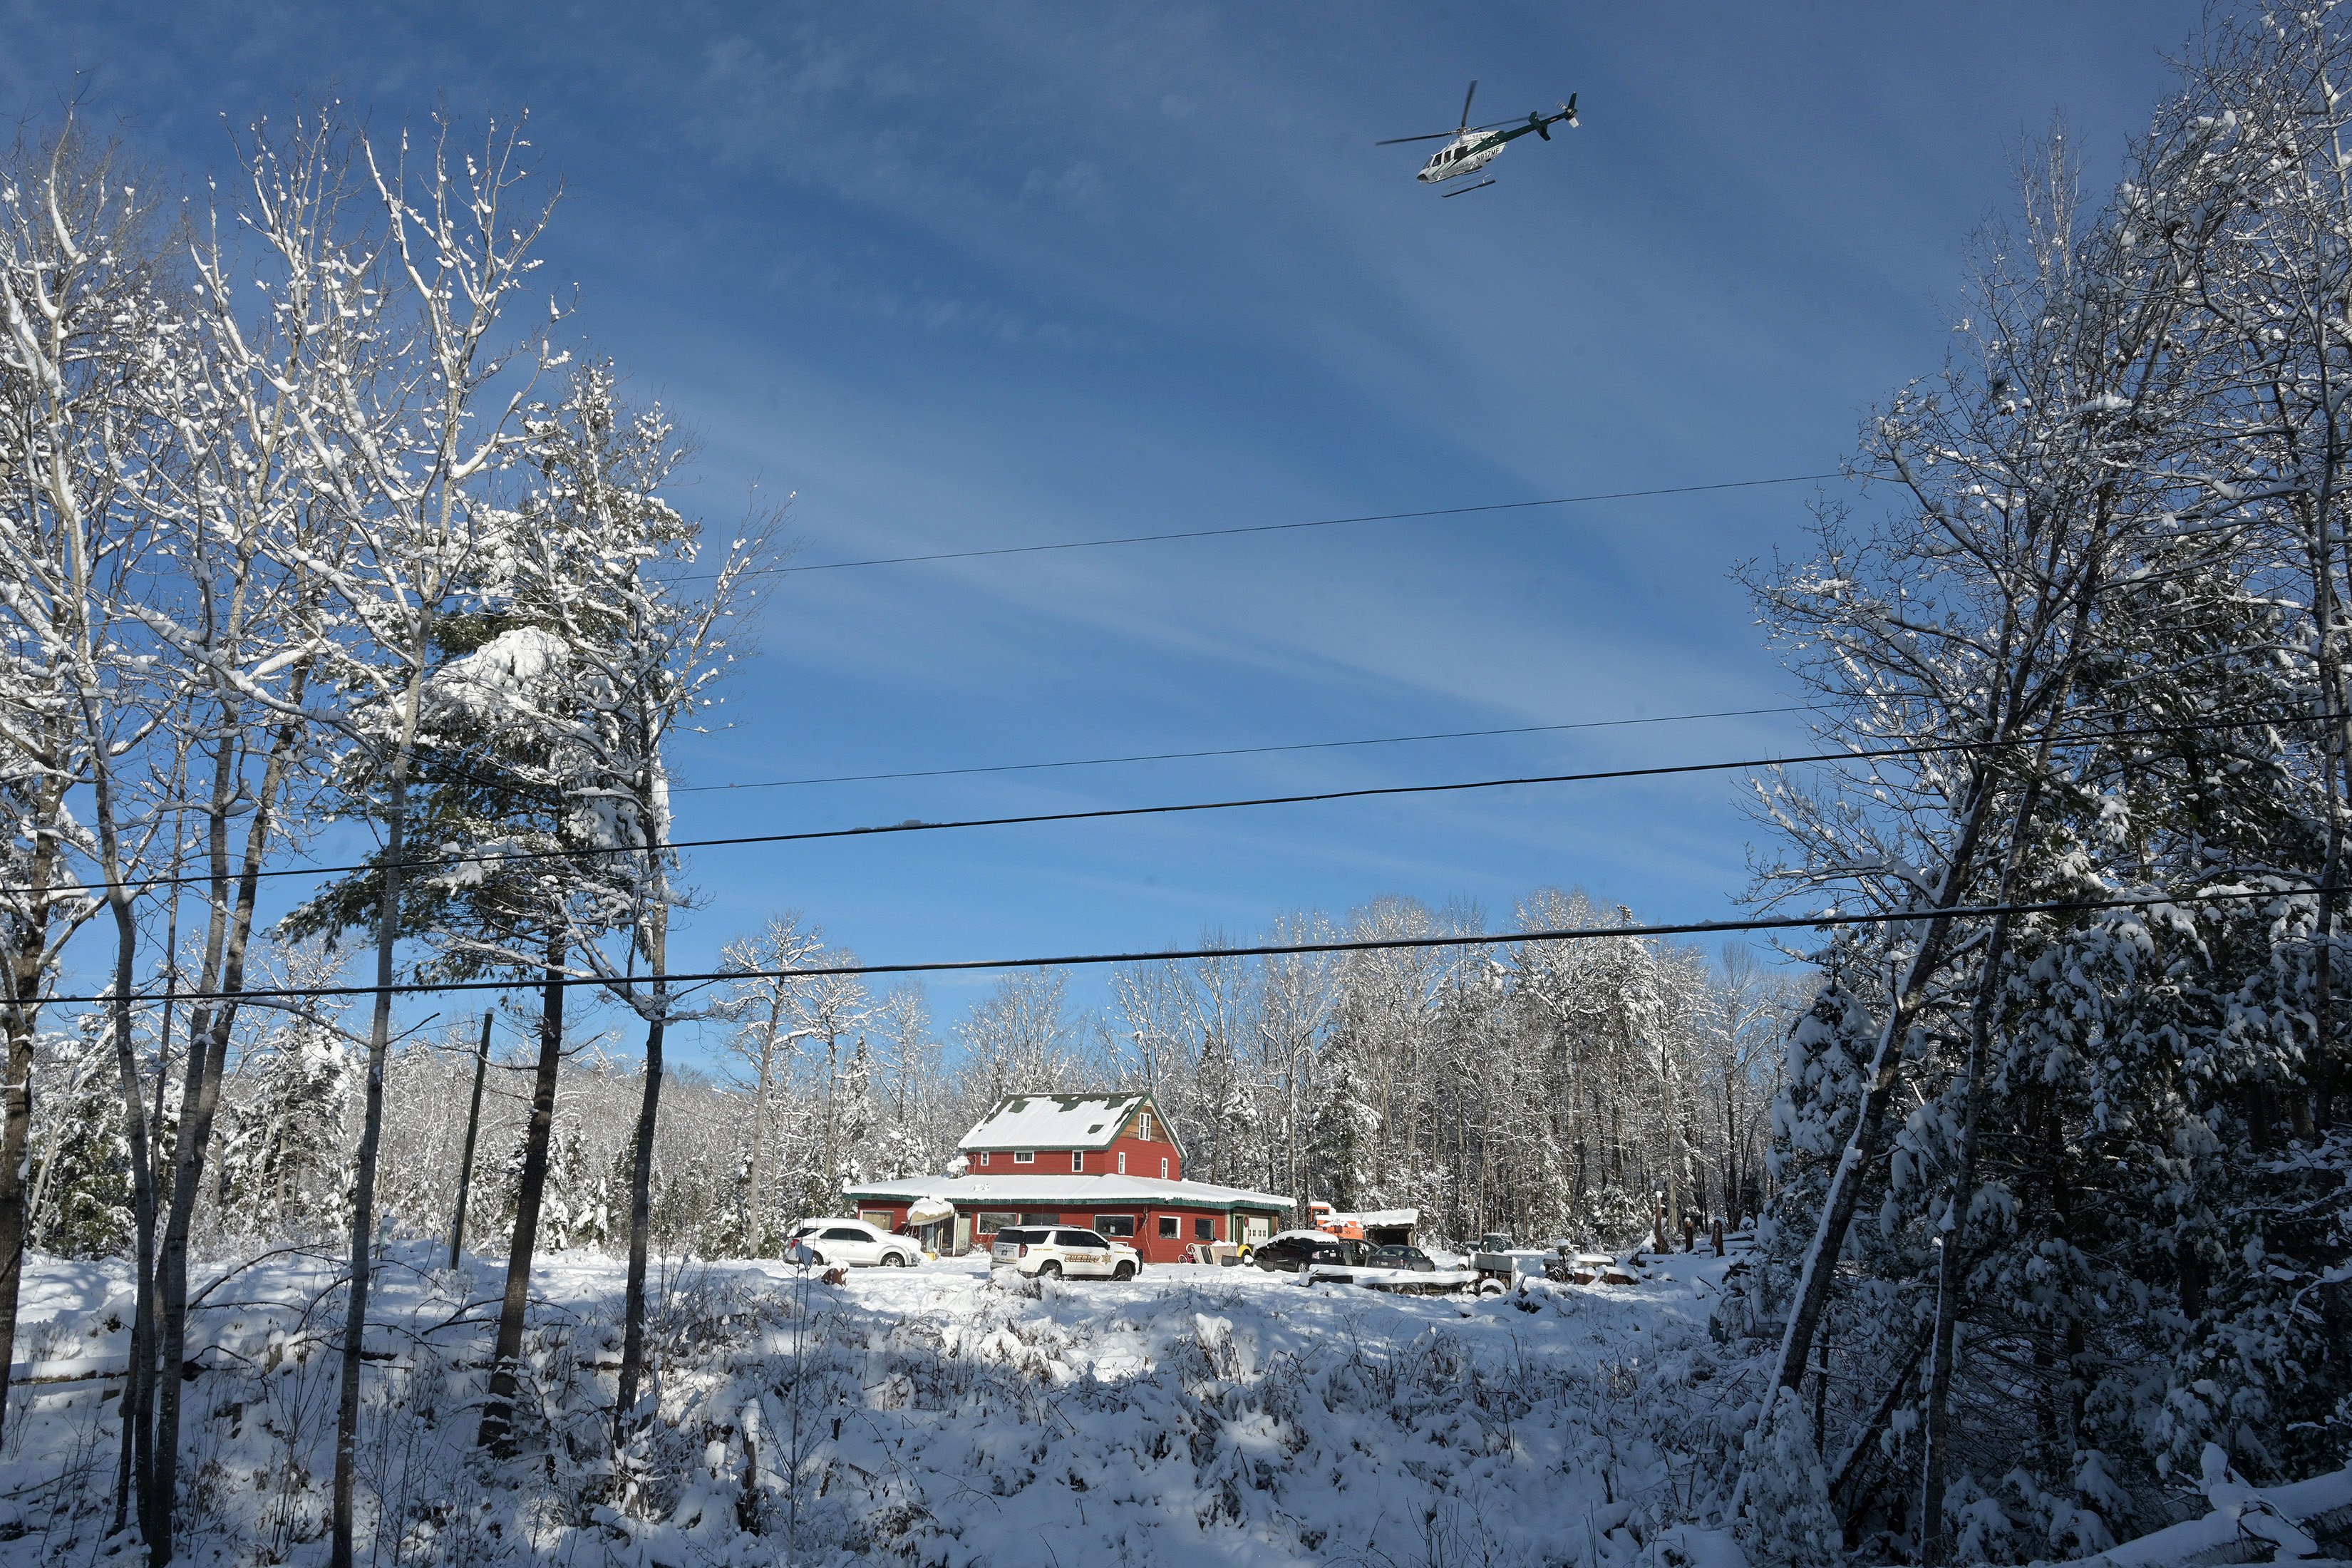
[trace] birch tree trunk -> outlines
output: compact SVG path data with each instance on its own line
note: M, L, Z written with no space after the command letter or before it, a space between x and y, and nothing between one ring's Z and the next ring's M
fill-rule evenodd
M209 816L218 969L205 991L223 999L204 1002L191 1023L180 1128L174 1142L170 1206L154 1268L163 1376L155 1413L157 1462L152 1472L154 1527L148 1535L158 1563L171 1561L184 1381L173 1372L184 1358L188 1286L187 1251L217 1112L237 1007L233 996L241 992L257 908L259 877L277 823L276 811L303 727L290 711L276 727L258 790L249 798L229 785L239 777L239 748L233 738L224 737ZM233 905L226 902L226 824L234 810L251 810ZM306 670L298 667L289 686L289 708L299 711L306 686Z
M477 1445L504 1458L510 1452L513 1412L537 1233L543 1201L562 1058L566 987L560 984L565 951L560 925L550 925L537 1063L518 1186L515 1221L485 1405L477 1435Z
M159 1508L153 1486L152 1432L147 1421L155 1373L155 1332L152 1272L155 1236L155 1193L136 1047L132 1034L137 933L133 900L121 879L119 864L108 867L108 899L117 929L114 976L109 1007L120 1076L124 1135L128 1148L134 1219L134 1300L132 1331L122 1399L121 1433L115 1492L115 1527L120 1530L131 1498L140 1500L142 1533L149 1544L151 1562L169 1562L169 1509ZM102 844L114 839L109 773L102 768L98 776ZM103 860L119 863L119 853L105 853Z
M385 851L376 939L375 993L369 1038L362 1129L355 1171L349 1287L336 1420L331 1568L353 1568L358 1437L364 1331L370 1286L375 1214L376 1165L381 1144L385 1064L389 1050L402 876L404 871L407 773L415 743L425 668L431 616L429 606L420 616L399 740L389 759Z
M1923 1562L1936 1565L1947 1562L1952 1542L1944 1524L1944 1502L1950 1444L1950 1394L1969 1208L1973 1204L1980 1114L1992 1026L2003 976L2011 917L2001 912L1991 919L1977 994L1971 1007L1961 1137L1940 1237L1936 1317L1934 1321L1926 1429L1920 1532ZM2012 895L2040 795L2051 745L2045 734L2018 808L1994 901L2005 905Z
M646 1283L648 1268L650 1229L650 1189L662 1074L667 998L666 963L667 895L657 868L654 874L657 892L650 905L646 950L649 969L652 1015L647 1024L642 1098L633 1147L630 1228L623 1350L615 1405L614 1442L619 1448L633 1426L645 1357ZM657 865L664 834L656 832L648 858Z
M1772 1377L1772 1386L1796 1392L1807 1373L1806 1363L1827 1300L1837 1257L1860 1201L1866 1169L1881 1152L1886 1109L1898 1085L1911 1026L1927 1001L1932 976L1941 965L1953 919L1948 911L1962 901L1991 796L1981 772L1932 906L1922 913L1922 930L1871 1057L1867 1089L1852 1133L1832 1176L1812 1241L1808 1246Z

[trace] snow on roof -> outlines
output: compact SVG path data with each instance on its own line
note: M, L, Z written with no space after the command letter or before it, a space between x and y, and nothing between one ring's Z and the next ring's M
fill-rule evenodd
M1157 1203L1199 1206L1287 1209L1290 1198L1213 1184L1183 1180L1164 1181L1118 1175L992 1175L935 1176L844 1184L845 1196L858 1200L906 1201L933 1197L963 1205L986 1205L1055 1206L1069 1210Z
M1147 1094L1117 1095L1009 1095L965 1135L958 1147L963 1150L1107 1148L1117 1137L1131 1114L1150 1099Z
M1360 1211L1348 1216L1362 1226L1382 1227L1403 1226L1418 1226L1420 1215L1415 1207L1382 1210Z

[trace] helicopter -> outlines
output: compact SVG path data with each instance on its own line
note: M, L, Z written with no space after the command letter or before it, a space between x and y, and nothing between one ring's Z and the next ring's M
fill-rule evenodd
M1563 122L1571 128L1579 126L1573 92L1553 115L1531 112L1523 121L1508 120L1472 128L1466 122L1478 83L1473 79L1466 92L1460 126L1454 132L1379 141L1374 145L1391 145L1429 140L1445 140L1449 144L1433 153L1415 178L1425 184L1442 184L1480 172L1495 159L1508 142L1531 132L1549 142L1549 126ZM1442 193L1448 198L1496 184L1491 175L1475 184Z

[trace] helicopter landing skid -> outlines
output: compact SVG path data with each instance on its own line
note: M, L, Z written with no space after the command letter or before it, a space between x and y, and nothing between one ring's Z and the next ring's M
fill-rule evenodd
M1442 193L1443 197L1450 198L1479 189L1493 185L1498 183L1493 178L1487 178L1475 184Z

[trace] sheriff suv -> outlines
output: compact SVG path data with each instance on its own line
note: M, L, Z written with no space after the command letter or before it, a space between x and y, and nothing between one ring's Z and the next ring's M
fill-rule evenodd
M1134 1248L1092 1231L1069 1227L1010 1227L997 1230L991 1249L991 1268L1011 1268L1023 1276L1098 1278L1124 1280L1134 1278L1141 1267L1140 1256Z

